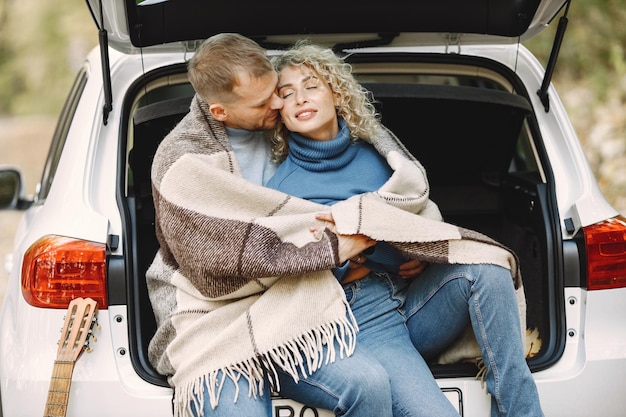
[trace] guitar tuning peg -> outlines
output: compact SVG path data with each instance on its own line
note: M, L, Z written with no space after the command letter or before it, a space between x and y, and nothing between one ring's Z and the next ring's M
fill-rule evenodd
M94 350L89 346L87 346L85 350L85 352L90 353Z

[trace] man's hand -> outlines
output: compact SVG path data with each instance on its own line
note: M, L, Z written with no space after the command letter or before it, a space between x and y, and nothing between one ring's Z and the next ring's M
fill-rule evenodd
M316 219L327 222L328 224L327 228L337 235L338 239L338 252L340 263L344 263L346 261L359 255L363 251L371 246L375 245L376 241L362 234L350 235L342 235L337 233L332 215L329 213L321 213L316 215ZM318 228L312 227L310 232L316 233Z
M400 265L398 275L405 279L413 278L417 276L422 273L429 264L428 262L415 259L412 259Z

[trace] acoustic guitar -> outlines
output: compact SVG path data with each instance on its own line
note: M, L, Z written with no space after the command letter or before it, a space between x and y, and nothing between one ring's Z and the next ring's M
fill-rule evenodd
M67 409L74 365L84 350L91 351L90 342L96 341L93 332L93 328L97 323L97 302L90 298L77 298L70 302L58 345L57 356L55 360L44 413L44 417L65 417Z

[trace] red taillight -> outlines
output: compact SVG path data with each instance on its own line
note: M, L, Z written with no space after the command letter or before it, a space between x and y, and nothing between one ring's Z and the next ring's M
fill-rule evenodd
M623 216L618 216L613 218L584 228L584 233L587 252L587 286L588 290L594 290L626 287L626 220Z
M33 244L25 253L22 269L22 292L26 301L33 306L48 308L67 308L71 300L80 297L93 299L98 302L98 308L102 309L107 307L106 273L106 248L105 244L56 236L45 236Z

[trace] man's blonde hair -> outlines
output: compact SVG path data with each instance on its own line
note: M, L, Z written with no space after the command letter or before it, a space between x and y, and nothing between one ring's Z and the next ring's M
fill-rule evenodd
M366 139L373 138L380 127L379 117L373 104L373 99L371 93L358 83L352 73L352 66L339 57L330 49L301 40L283 54L272 59L274 67L278 73L284 68L292 66L305 66L311 69L327 82L334 96L338 97L338 103L336 107L337 114L345 121L350 131L351 137L355 140L359 138ZM284 126L276 131L272 140L272 160L281 161L286 157L288 150L288 131Z
M231 33L223 33L211 37L205 40L188 63L188 77L196 92L206 101L210 104L216 102L231 103L238 98L233 90L238 84L240 74L242 70L254 78L261 77L274 70L273 69L265 50L252 40L239 34Z

